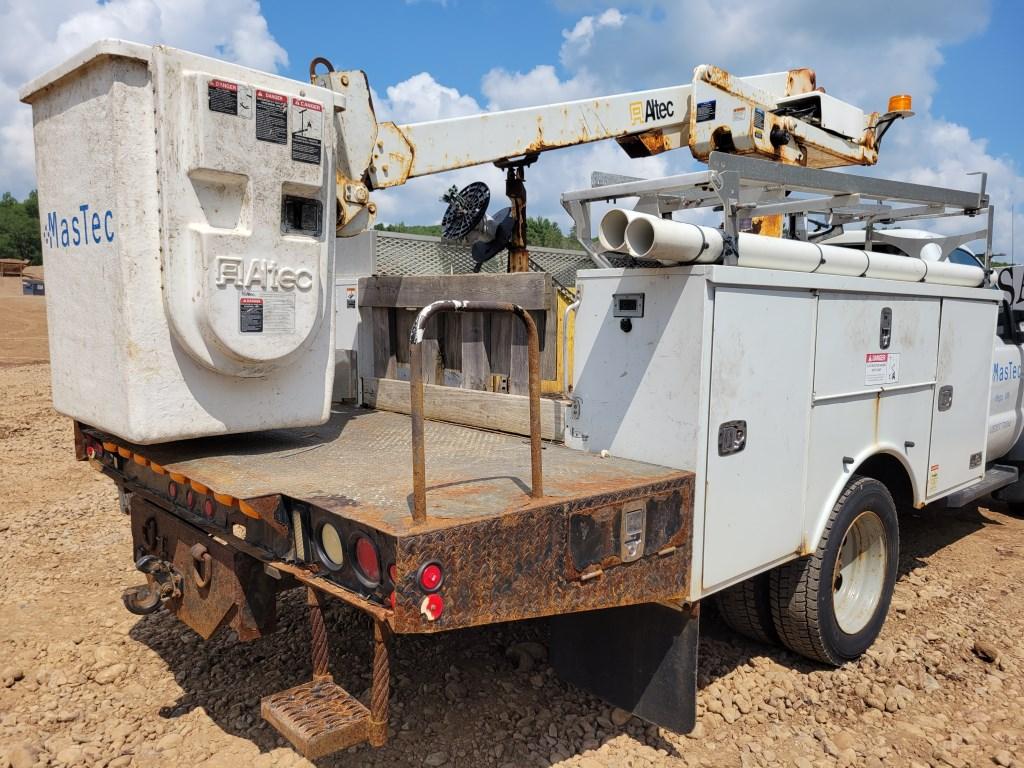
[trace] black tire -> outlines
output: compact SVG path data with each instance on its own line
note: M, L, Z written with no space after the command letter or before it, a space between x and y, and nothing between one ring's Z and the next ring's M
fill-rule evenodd
M782 643L791 650L812 659L836 666L858 658L876 639L886 618L897 576L899 535L895 504L887 488L876 479L854 475L836 503L815 553L770 571L770 603L775 628ZM842 582L834 579L837 561L846 536L855 520L866 519L874 526L876 522L863 512L877 515L883 537L880 546L885 553L878 601L866 622L858 631L847 633L839 625L834 604L835 587Z
M750 639L767 644L777 644L779 640L773 621L769 597L769 573L762 573L724 590L717 595L717 605L724 622L734 631Z

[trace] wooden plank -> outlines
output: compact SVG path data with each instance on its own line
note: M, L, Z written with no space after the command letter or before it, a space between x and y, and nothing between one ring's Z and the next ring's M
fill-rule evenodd
M373 367L374 372L377 377L390 377L394 375L395 365L395 359L391 344L392 332L390 318L391 310L384 308L373 308L372 313Z
M422 343L423 377L425 384L438 384L443 382L442 365L440 350L439 328L443 325L443 317L434 315L427 323Z
M462 317L455 313L445 313L438 318L444 326L441 332L441 355L443 359L443 368L461 372L462 362Z
M427 384L424 389L424 406L426 418L515 434L529 435L529 400L524 396L477 391ZM409 383L387 379L363 379L363 403L374 408L402 413L409 413ZM541 432L544 439L560 441L564 440L564 401L541 398ZM524 452L530 449L524 443Z
M359 279L358 295L359 305L363 307L387 307L420 308L434 301L445 299L512 302L527 309L546 310L554 306L554 296L550 274L536 272L507 274L408 275L374 276Z
M508 313L491 313L490 318L490 331L488 349L491 373L499 373L508 376L511 371L511 348L516 327L521 325L520 321L514 316Z
M509 393L517 395L527 395L529 391L528 339L525 327L517 319L513 329L509 353Z
M411 329L416 316L416 312L399 308L395 308L395 331L393 337L395 345L395 356L398 363L410 363L410 343L409 341Z
M487 317L480 313L467 313L462 315L462 362L463 388L479 390L487 389L491 371L490 362L487 356L488 326Z
M559 353L558 346L558 310L557 305L547 313L541 312L531 312L537 325L541 352L540 356L541 366L541 376L542 380L558 379L557 357Z

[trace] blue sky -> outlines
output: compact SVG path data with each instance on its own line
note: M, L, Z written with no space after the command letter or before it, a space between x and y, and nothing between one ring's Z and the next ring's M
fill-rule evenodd
M335 0L297 4L279 0L0 0L0 188L21 196L35 185L30 109L16 101L19 86L101 37L119 37L146 43L163 43L306 80L309 59L325 55L339 68L364 68L375 92L378 114L402 123L689 82L695 65L710 62L741 76L809 65L828 92L868 110L883 110L891 93L911 92L917 116L889 132L873 175L972 189L971 171L988 171L990 192L997 207L996 250L1010 250L1010 207L1014 205L1019 257L1024 258L1024 107L1020 82L1024 75L1024 1L1013 0L860 0L850 3L815 0L762 0L722 4L719 0L403 0ZM562 191L587 185L592 169L651 176L696 168L687 151L677 151L642 161L630 161L613 142L545 154L529 172L530 212L569 224L557 200ZM500 199L501 175L489 166L419 179L401 188L375 193L381 220L428 224L441 216L440 194L450 185L483 178Z
M289 63L282 71L297 79L305 79L309 60L318 55L327 56L339 69L358 68L365 70L374 88L400 82L422 71L430 72L436 80L484 102L480 88L481 77L496 65L511 71L527 71L536 65L556 61L564 30L573 26L582 14L600 12L608 3L575 3L560 8L558 3L535 0L512 3L489 0L448 0L447 4L433 1L377 0L354 12L352 2L331 2L316 11L314 25L287 0L270 0L261 5L273 35L288 53ZM942 47L943 62L938 69L933 114L969 127L972 136L989 140L990 150L1013 158L1019 168L1024 167L1024 83L1024 3L1019 0L997 0L992 4L989 23L977 34ZM676 81L663 82L637 62L635 88L656 87L689 81L690 72L682 69ZM648 4L624 2L613 4L625 13ZM730 69L729 61L713 61L724 68ZM870 22L884 26L885 17ZM936 11L942 13L942 3L935 3ZM570 73L558 66L562 77Z

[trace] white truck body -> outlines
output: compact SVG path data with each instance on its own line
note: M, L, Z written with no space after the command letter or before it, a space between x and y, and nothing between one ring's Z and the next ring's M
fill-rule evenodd
M696 471L693 594L695 600L779 563L813 552L835 501L852 474L867 461L883 456L902 467L914 505L921 506L982 479L988 461L1003 454L1019 435L1020 416L1010 381L993 383L993 342L1000 293L991 290L716 266L594 271L579 273L582 300L576 318L573 404L568 410L565 441L572 447ZM718 444L722 425L744 421L744 448L723 456ZM879 321L885 308L891 312L891 337L883 348ZM939 396L951 386L952 400L948 408ZM623 311L622 299L641 307Z

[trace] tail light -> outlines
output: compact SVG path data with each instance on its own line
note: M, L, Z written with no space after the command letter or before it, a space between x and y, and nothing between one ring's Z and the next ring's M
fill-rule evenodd
M179 490L178 484L172 480L168 483L167 490L168 496L173 500L177 499L178 494Z
M434 593L424 597L421 603L420 608L421 614L429 621L434 621L441 617L444 610L444 600L440 594Z
M330 522L325 522L320 527L316 541L317 552L322 563L329 569L333 571L339 570L344 565L344 549L341 536L335 527Z
M444 578L443 570L438 562L428 562L421 567L418 574L418 584L423 591L429 593L436 592L442 585Z
M104 453L102 446L97 443L91 441L87 443L86 450L86 454L89 459L101 459Z
M208 519L213 519L215 512L215 508L213 500L208 498L204 501L203 508L203 512L204 516Z
M381 571L380 560L377 548L369 538L361 534L356 536L354 548L355 552L355 569L357 573L368 586L376 586L381 581Z
M186 504L188 509L192 510L195 506L196 501L196 497L194 491L190 488L186 493Z

